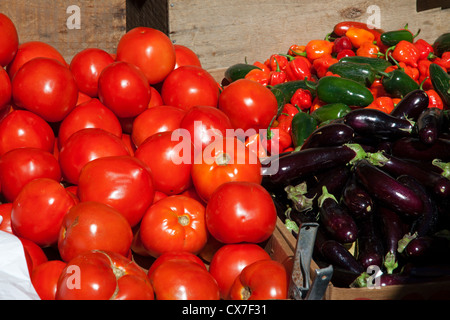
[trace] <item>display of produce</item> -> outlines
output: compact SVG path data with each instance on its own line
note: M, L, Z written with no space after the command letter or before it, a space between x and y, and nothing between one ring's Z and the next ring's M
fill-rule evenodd
M447 32L430 44L407 25L397 30L379 30L357 21L339 21L332 30L324 30L324 38L293 44L259 61L239 61L223 70L223 79L215 80L192 49L172 42L162 31L140 26L125 33L117 44L117 52L107 52L99 48L82 49L68 62L53 47L40 40L22 43L12 20L0 12L0 201L0 236L7 234L20 242L32 286L40 299L181 300L245 300L292 299L289 280L293 266L289 258L281 261L265 249L281 225L290 237L296 238L303 223L318 223L312 258L318 267L333 266L330 287L354 289L444 282L450 279L450 74L450 37ZM450 288L435 286L437 298L450 298Z

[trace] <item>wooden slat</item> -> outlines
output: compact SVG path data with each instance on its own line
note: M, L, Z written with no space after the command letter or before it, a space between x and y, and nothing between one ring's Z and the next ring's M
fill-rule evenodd
M366 12L371 8L379 8L380 27L387 31L402 28L407 22L414 33L421 27L420 38L433 42L441 34L450 31L450 9L442 10L438 8L416 12L416 0L403 0L393 1L389 0L355 1L350 0L332 1L321 0L309 1L287 0L250 0L246 1L228 0L210 0L206 2L201 0L173 0L169 2L169 35L174 42L188 46L198 54L206 70L227 67L235 63L244 62L245 58L251 63L258 60L264 61L273 53L285 53L291 44L305 44L310 40L324 38L332 29L336 23L346 20L353 20L367 22L373 15L374 11Z

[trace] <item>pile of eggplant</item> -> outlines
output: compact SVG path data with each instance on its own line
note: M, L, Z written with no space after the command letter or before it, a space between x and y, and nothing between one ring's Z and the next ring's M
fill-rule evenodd
M362 108L354 109L342 117L317 128L299 149L274 159L279 170L273 174L264 175L263 184L272 195L280 218L296 237L299 224L314 221L319 223L313 258L319 266L332 264L335 270L332 281L333 285L341 287L364 287L376 283L382 286L430 281L450 276L450 181L448 174L450 170L450 111L428 107L429 99L424 90L414 90L403 97L390 114L374 109Z

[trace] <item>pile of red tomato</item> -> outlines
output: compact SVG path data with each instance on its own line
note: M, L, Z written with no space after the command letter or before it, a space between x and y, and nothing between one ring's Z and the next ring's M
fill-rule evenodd
M245 80L223 89L201 65L197 55L185 46L173 44L166 35L155 29L140 27L129 31L120 39L115 54L96 48L87 48L77 53L69 64L55 48L38 40L21 43L13 22L0 12L0 169L0 231L15 234L23 244L32 283L41 299L287 299L287 271L284 265L272 259L261 244L270 238L276 226L277 213L270 194L262 187L261 163L238 136L227 135L227 130L266 129L277 112L277 101L269 89L253 81ZM138 258L150 264L144 267L137 262Z

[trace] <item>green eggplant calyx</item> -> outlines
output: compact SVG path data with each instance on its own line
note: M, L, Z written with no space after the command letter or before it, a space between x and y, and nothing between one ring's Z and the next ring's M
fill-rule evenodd
M389 160L388 159L383 153L382 151L378 151L380 152L369 153L371 152L367 153L367 157L366 157L369 162L374 165L380 167L384 166Z
M299 212L307 211L311 210L313 205L313 201L315 197L309 198L305 195L307 192L307 186L306 182L303 182L296 186L286 186L285 190L287 194L287 198L292 201L293 204L295 209Z
M436 159L432 160L432 165L433 165L441 169L442 171L441 175L449 179L450 179L450 162L445 162L439 159Z
M398 261L397 261L394 253L392 252L388 252L385 257L383 265L384 265L388 274L392 274L394 270L398 267Z
M417 232L416 232L412 234L409 233L404 235L404 237L398 241L398 247L397 251L400 253L402 253L410 242L418 236Z
M322 193L320 197L318 199L318 203L319 207L322 207L324 201L328 199L331 199L335 201L336 202L338 202L335 196L328 192L327 188L326 186L322 186Z
M357 161L368 158L367 157L367 153L366 152L360 144L354 143L348 143L343 145L351 149L355 152L355 157L351 160L349 161L348 165L352 165L356 163Z

